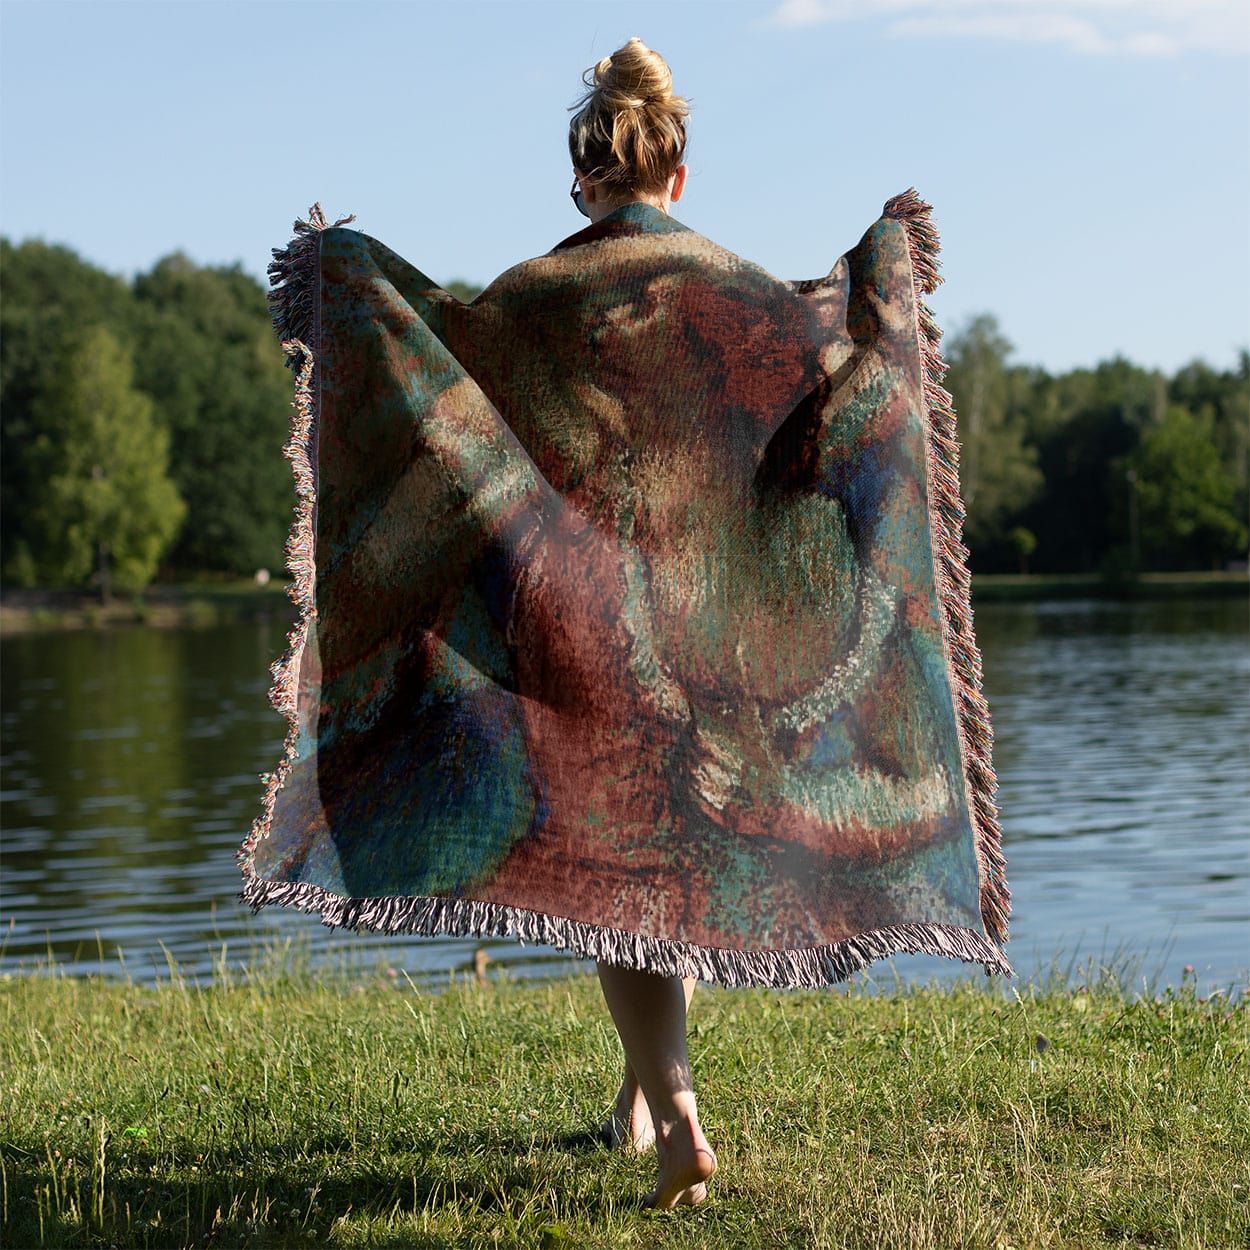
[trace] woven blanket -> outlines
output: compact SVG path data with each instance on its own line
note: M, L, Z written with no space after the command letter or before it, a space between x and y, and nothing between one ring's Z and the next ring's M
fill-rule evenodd
M299 502L288 554L300 616L274 678L273 701L290 721L284 756L266 781L261 813L240 852L245 902L316 910L327 925L424 934L509 935L627 966L739 985L822 986L894 951L954 956L1003 973L1008 901L994 799L990 730L972 627L951 398L941 389L938 332L920 298L938 281L930 207L905 192L823 279L783 282L646 204L631 204L503 275L465 305L378 241L312 211L271 265L275 325L297 372L292 458Z

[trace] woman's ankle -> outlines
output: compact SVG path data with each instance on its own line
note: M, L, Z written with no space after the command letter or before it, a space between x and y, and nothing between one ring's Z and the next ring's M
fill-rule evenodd
M697 1105L693 1091L688 1089L680 1089L670 1092L666 1091L659 1106L648 1100L651 1118L657 1133L663 1133L666 1138L670 1132L677 1131L682 1132L688 1129L696 1135L701 1135Z

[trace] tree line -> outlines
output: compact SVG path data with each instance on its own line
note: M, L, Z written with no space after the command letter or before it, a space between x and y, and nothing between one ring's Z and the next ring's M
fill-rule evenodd
M241 575L280 567L294 499L289 467L279 452L287 437L292 382L271 329L264 288L239 266L203 267L176 253L129 282L105 272L61 246L0 239L0 577L7 585L140 589L158 576ZM947 340L948 386L954 396L963 446L961 474L968 515L965 531L975 571L1097 572L1213 568L1245 557L1250 501L1250 356L1243 350L1236 369L1219 371L1197 360L1169 377L1119 359L1057 375L1011 361L1012 349L991 316L980 316ZM455 282L455 294L470 299L477 289Z
M1114 577L1149 571L1217 569L1246 558L1250 504L1250 353L1242 349L1235 369L1221 371L1196 360L1169 377L1119 358L1054 376L1035 366L1010 363L1013 349L991 316L979 315L945 345L949 369L944 383L954 397L961 441L961 486L968 512L965 533L974 571L1094 572Z

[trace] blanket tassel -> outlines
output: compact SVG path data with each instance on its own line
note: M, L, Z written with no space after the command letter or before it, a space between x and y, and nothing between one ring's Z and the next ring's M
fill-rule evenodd
M268 835L277 796L298 756L298 696L301 659L315 616L315 525L316 483L313 462L317 420L316 397L313 379L319 336L316 296L319 273L320 233L329 226L319 203L309 209L309 219L294 222L294 238L285 249L273 249L274 259L268 270L272 286L267 301L289 366L297 372L290 437L282 452L291 462L297 498L294 521L284 549L291 578L288 593L298 608L297 620L288 635L286 653L271 666L270 702L288 721L282 757L274 772L260 775L264 789L260 811L236 857L247 879L255 880L251 859L257 842ZM345 225L356 218L349 216L334 221L333 226Z
M999 944L1007 941L1010 903L995 795L997 781L992 764L992 725L982 690L982 660L974 638L968 551L960 539L966 512L960 495L957 427L951 394L940 385L947 369L940 353L941 330L921 297L932 292L942 281L938 271L939 237L931 219L932 208L912 188L886 202L883 215L899 221L906 230L916 291L918 327L927 411L929 480L934 491L933 540L937 586L955 695L960 741L966 770L981 885L981 913L987 931Z
M739 951L647 936L504 905L473 900L432 897L345 898L308 883L265 880L253 875L247 880L242 898L256 910L268 904L281 904L319 913L324 926L398 934L504 937L545 945L593 960L602 960L667 976L690 976L731 987L820 988L843 980L880 958L903 953L931 954L984 965L986 974L1012 975L1012 969L996 946L971 929L955 925L913 924L884 927L831 944L807 949Z

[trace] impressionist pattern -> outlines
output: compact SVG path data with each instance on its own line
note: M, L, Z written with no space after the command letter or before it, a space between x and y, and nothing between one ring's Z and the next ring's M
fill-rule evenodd
M1010 971L1000 952L1007 915L987 750L969 745L985 720L965 595L949 583L961 549L932 496L942 488L916 268L924 205L881 218L823 280L784 283L647 205L634 203L502 276L464 305L372 237L315 219L276 264L276 316L302 380L293 449L302 503L290 551L303 618L277 674L274 699L291 720L288 749L241 855L247 901L316 909L327 923L416 932L509 933L626 964L738 983L824 984L892 950L929 950Z

